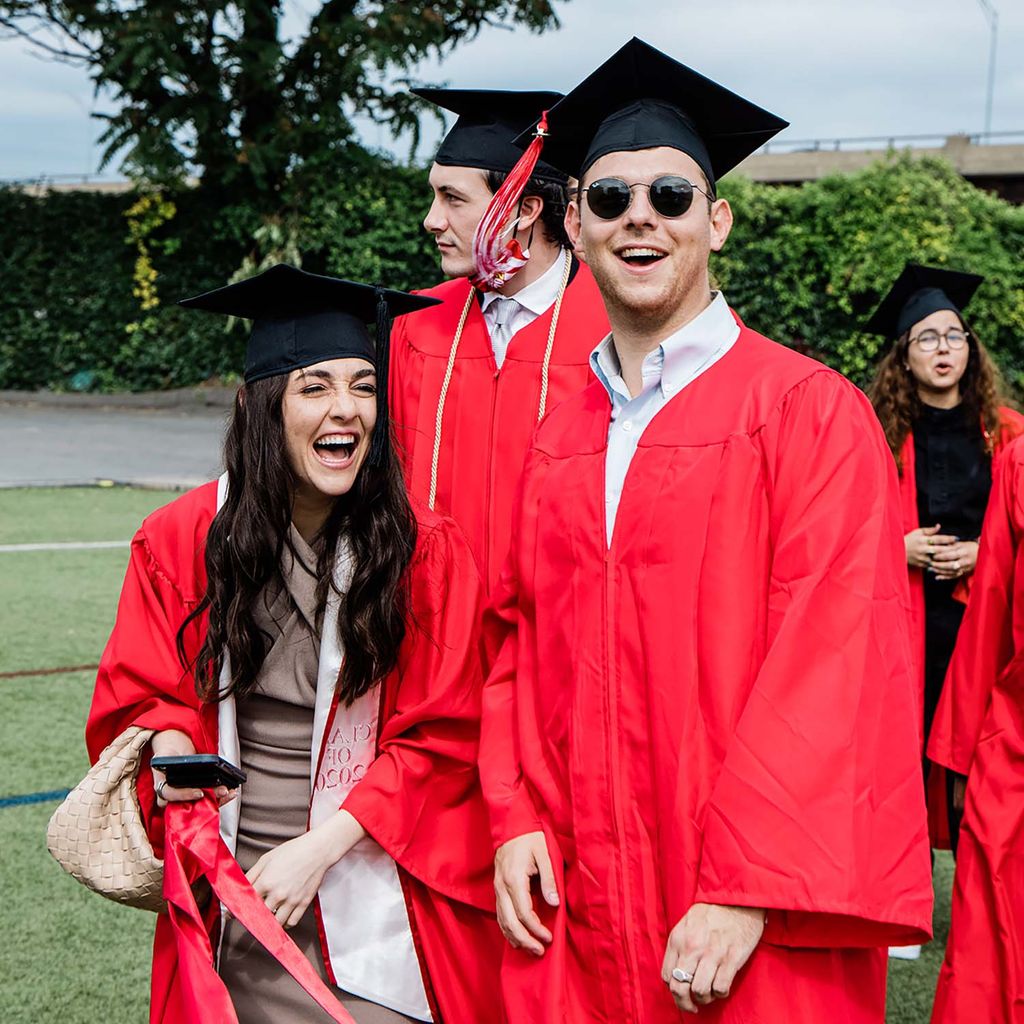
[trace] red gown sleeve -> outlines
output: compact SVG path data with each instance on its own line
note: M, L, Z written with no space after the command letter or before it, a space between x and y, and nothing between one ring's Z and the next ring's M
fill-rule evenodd
M94 763L104 747L131 725L158 730L176 729L190 735L198 750L215 750L215 740L204 741L192 675L183 671L176 649L177 631L192 607L174 581L172 573L157 561L144 525L132 541L129 563L121 593L114 628L102 655L86 727L86 741L90 759ZM137 786L140 805L147 822L153 817L154 802L150 772L140 771ZM192 635L196 644L200 635L198 625ZM156 832L154 842L161 840Z
M479 627L482 587L473 556L453 521L447 519L423 531L411 569L411 621L397 671L385 683L383 718L378 757L342 804L404 869L429 887L449 897L489 911L494 909L491 851L487 839L487 822L477 768L482 674L479 649Z
M509 839L543 829L522 775L517 728L515 676L518 662L518 573L515 554L519 547L517 534L523 495L522 481L518 487L513 518L513 536L510 550L484 616L483 639L484 662L487 675L483 696L480 754L480 775L490 819L492 845L495 850ZM529 471L529 462L534 456L532 448L523 478Z
M928 749L929 759L964 775L968 774L994 685L1014 655L1013 621L1013 593L1020 528L1024 521L1021 497L1024 491L1024 441L1010 444L993 468L995 478L983 525L976 568L969 601L933 723Z
M90 758L93 762L104 747L132 724L159 730L178 729L192 736L199 748L202 739L198 733L197 700L191 674L184 673L176 648L177 631L192 607L167 571L155 558L145 531L141 529L133 539L129 563L121 593L114 628L102 655L86 727L86 740Z
M761 443L770 510L768 548L771 553L766 652L708 801L695 901L768 908L767 941L794 946L864 946L918 942L930 934L932 894L923 789L921 785L915 691L908 636L908 593L895 467L868 402L851 384L824 370L791 389L762 430ZM726 622L720 640L729 642Z
M999 412L1000 427L994 441L994 447L992 465L993 481L998 473L1003 457L1012 442L1024 432L1024 416L1009 407L1000 407ZM971 573L960 580L952 596L965 605L969 602L976 573Z

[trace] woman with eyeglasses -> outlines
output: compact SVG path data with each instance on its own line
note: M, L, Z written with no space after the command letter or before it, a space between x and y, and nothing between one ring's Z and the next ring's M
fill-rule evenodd
M928 736L961 622L992 480L992 462L1007 442L1024 430L1024 418L1004 404L998 372L979 340L971 332L961 312L982 282L979 276L909 263L865 327L892 340L868 392L899 468L907 561L910 577L915 651L920 664L923 738ZM964 779L947 774L943 793L923 762L930 798L930 821L933 845L956 847L959 818L962 812Z
M155 765L137 778L138 800L165 867L163 892L171 911L157 918L150 1021L161 1024L354 1021L358 1024L494 1021L500 942L490 879L491 850L476 766L482 681L478 640L482 587L470 549L452 521L409 502L391 436L386 397L389 318L433 305L436 300L315 275L281 264L260 275L183 302L182 306L253 320L243 380L227 432L224 477L192 491L148 517L134 539L115 626L101 662L86 734L92 758L131 725L155 731L149 743L154 756L221 755L247 774L240 791L184 784ZM208 878L217 896L201 915L189 883ZM217 871L196 870L199 857L210 858ZM376 346L366 328L376 321Z

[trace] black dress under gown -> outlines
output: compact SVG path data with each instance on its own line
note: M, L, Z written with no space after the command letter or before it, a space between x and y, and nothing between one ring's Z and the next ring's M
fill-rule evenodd
M945 409L924 406L913 427L915 455L915 476L919 522L922 527L941 525L940 534L954 536L961 540L978 540L991 486L991 462L979 422L968 417L961 406ZM929 733L964 612L964 605L953 596L958 581L943 581L924 571L925 624L925 736ZM960 817L953 812L951 796L953 779L950 772L947 787L951 844L955 853Z

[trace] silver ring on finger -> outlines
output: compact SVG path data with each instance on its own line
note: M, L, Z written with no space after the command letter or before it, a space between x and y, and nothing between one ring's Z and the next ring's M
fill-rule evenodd
M168 783L166 777L158 782L154 788L154 793L157 800L165 799L163 793Z
M694 979L694 975L686 970L677 967L672 970L671 975L672 979L680 983L687 984L691 984Z

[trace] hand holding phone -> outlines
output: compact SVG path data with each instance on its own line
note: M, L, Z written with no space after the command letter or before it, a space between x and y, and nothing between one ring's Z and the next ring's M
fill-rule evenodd
M245 772L222 757L212 754L189 754L152 757L150 764L154 770L163 773L168 786L177 789L215 789L222 786L232 791L247 779Z

